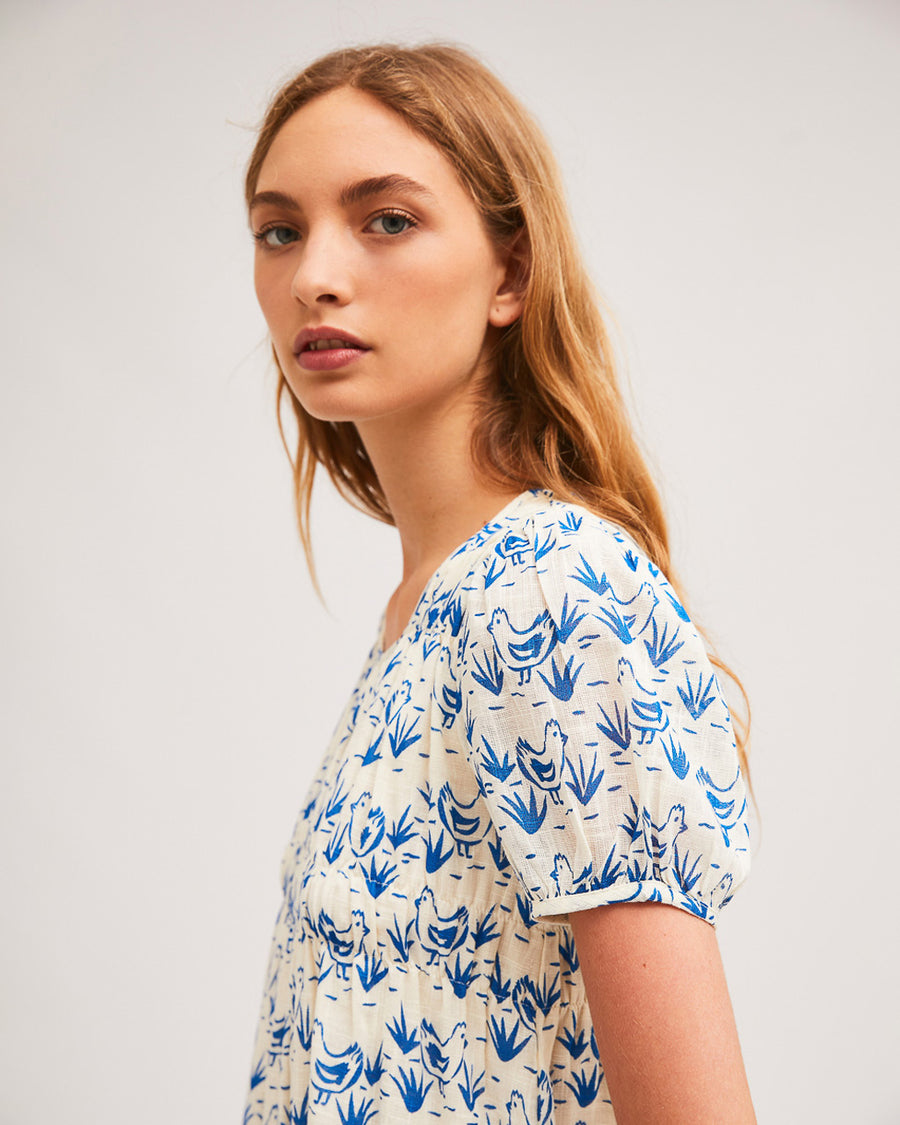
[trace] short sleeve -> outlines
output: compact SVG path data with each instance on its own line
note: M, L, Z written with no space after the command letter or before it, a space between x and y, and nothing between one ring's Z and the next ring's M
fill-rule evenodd
M713 923L749 870L750 852L747 799L728 710L703 642L667 580L623 531L578 507L556 501L505 534L469 577L464 595L459 674L466 716L466 752L505 852L526 891L536 918L615 902L656 901L680 907Z

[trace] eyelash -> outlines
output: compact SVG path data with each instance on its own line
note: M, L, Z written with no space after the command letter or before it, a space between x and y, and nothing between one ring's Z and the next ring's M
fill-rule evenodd
M261 228L258 232L254 232L252 237L257 244L267 249L276 249L279 247L271 246L266 242L266 236L274 230L287 230L291 231L294 229L280 223L273 223ZM291 243L285 243L281 245L288 245Z
M417 220L413 216L406 212L399 209L385 209L377 213L370 218L367 223L367 227L377 220L385 218L394 217L402 219L408 223L407 228L403 231L390 235L385 236L395 238L400 235L404 234L418 226Z
M385 237L396 238L417 227L419 222L407 212L397 209L384 209L371 216L366 224L366 228L379 219L396 217L404 220L408 225L405 230L392 234L385 232L374 232ZM275 250L292 244L294 240L284 243L280 246L270 246L266 241L267 235L275 230L287 230L297 233L293 228L283 223L273 222L263 227L252 235L255 242L264 248Z

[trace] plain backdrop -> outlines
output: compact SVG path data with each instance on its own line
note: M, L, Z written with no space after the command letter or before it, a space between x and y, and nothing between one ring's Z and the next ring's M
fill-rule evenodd
M0 429L2 659L0 1123L215 1125L240 1119L268 947L279 899L278 864L306 790L400 569L395 533L350 510L323 483L314 502L314 535L327 608L312 593L294 527L288 464L277 435L264 323L255 303L240 176L268 96L296 69L333 46L380 40L454 39L476 49L538 116L557 151L589 267L611 310L638 427L668 499L677 571L696 615L742 676L754 704L753 776L763 821L754 874L722 917L719 934L760 1123L900 1123L896 1074L899 934L896 895L898 749L897 507L900 5L889 0L600 0L593 2L283 0L4 0L0 9L3 366Z

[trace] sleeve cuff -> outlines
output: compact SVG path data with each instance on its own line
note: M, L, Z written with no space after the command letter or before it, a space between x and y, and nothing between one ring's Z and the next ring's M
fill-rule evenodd
M645 880L633 883L627 882L614 884L607 888L562 895L531 902L532 916L536 919L585 910L598 906L624 902L658 902L677 907L714 925L717 919L714 911L700 899L680 891L676 892L670 886L656 880Z

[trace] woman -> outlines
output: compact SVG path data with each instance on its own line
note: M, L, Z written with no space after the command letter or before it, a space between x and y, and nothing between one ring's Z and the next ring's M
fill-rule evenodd
M404 572L299 818L282 866L285 900L276 926L245 1121L400 1122L417 1115L505 1125L590 1122L750 1122L754 1119L712 922L748 871L749 850L741 756L709 657L666 575L668 562L661 504L628 427L599 314L574 245L553 161L537 128L504 87L472 57L454 48L382 46L337 52L313 64L275 95L249 163L245 188L256 249L255 282L280 374L278 399L289 398L299 429L295 476L299 526L309 555L308 512L314 472L321 464L351 502L398 527Z

